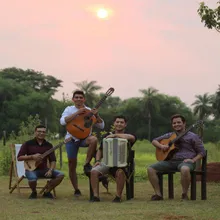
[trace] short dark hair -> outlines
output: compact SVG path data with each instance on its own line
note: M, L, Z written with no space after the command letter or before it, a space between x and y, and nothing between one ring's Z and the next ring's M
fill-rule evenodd
M183 115L179 114L174 114L176 115L171 116L171 122L173 122L173 119L177 118L181 118L182 122L185 123L186 121L185 117Z
M73 99L76 94L83 95L84 99L85 97L85 95L83 91L81 90L78 90L74 91L74 92L72 97Z
M114 121L116 121L117 118L121 119L125 119L124 120L127 124L127 118L123 115L118 115L114 117Z
M35 131L39 128L45 128L46 130L46 126L44 125L38 125L35 127Z

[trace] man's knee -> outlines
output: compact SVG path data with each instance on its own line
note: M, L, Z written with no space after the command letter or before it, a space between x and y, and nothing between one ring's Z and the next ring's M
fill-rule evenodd
M190 168L187 166L182 166L180 169L181 174L190 174Z
M125 177L125 173L122 169L118 169L116 172L116 177L122 178Z
M148 174L156 174L157 171L153 168L149 166L148 168L147 166L147 170Z
M76 169L77 165L77 159L76 158L72 158L70 159L69 157L68 162L69 169L74 170Z
M94 177L98 177L100 174L101 173L96 170L92 169L91 172L91 176Z
M97 144L98 140L97 137L93 136L89 136L86 141L88 145L89 144Z
M29 181L34 182L35 181L36 182L38 178L38 177L34 171L26 171L25 173L26 177L28 180Z
M59 180L60 180L60 183L64 178L64 174L62 173L60 174L55 178Z

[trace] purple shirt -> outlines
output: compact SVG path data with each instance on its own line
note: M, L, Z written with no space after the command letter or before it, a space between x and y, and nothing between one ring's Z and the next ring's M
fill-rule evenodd
M202 154L200 155L205 156L205 149L202 141L198 135L190 131L188 132L176 142L175 141L175 146L179 149L174 155L172 159L192 159L198 155L198 154ZM160 142L163 139L169 139L174 132L170 132L163 135L154 139Z

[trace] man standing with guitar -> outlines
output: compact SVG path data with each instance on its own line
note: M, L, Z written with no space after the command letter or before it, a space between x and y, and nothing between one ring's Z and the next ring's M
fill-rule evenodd
M69 174L70 179L73 186L75 190L74 196L80 196L81 193L78 187L77 175L76 171L77 163L77 156L79 147L88 147L87 155L84 167L84 172L86 173L90 172L92 167L90 164L91 159L95 154L97 146L97 142L98 142L96 137L91 135L92 129L91 131L93 125L101 129L105 128L104 127L104 123L103 119L99 116L97 108L91 110L89 107L85 106L85 96L83 91L78 90L73 93L72 101L74 102L74 105L66 107L61 116L60 121L61 125L66 125L67 131L66 138L72 137L72 141L67 143L66 144L66 149L68 158Z
M60 184L64 177L63 173L57 170L55 170L56 162L56 158L54 153L52 144L45 140L46 131L46 127L43 125L38 125L35 129L35 138L28 141L23 144L17 156L17 160L20 161L24 161L24 165L25 165L27 164L27 168L25 167L25 174L28 180L29 185L32 191L31 195L28 197L31 199L36 199L37 197L37 193L36 188L37 184L37 180L39 177L48 178L52 178L52 179L49 183L48 187L45 191L43 195L43 197L53 199L53 195L49 192L53 189L58 185ZM28 169L28 162L32 163L32 161L36 164L36 168L29 170ZM43 157L43 154L48 151L52 151L51 152L47 157ZM49 160L50 164L50 168L48 168L47 163L47 159Z
M199 136L192 132L187 129L186 131L186 119L181 115L177 114L171 117L172 127L174 131L163 135L157 138L153 139L152 143L156 148L156 155L158 160L163 160L156 163L147 168L149 180L152 185L156 194L151 197L151 201L163 200L162 194L161 194L159 186L159 180L156 172L171 171L180 171L181 175L182 195L182 200L188 200L188 196L187 194L190 183L190 177L191 179L190 171L194 170L196 165L196 161L201 159L205 154L205 150L202 142Z

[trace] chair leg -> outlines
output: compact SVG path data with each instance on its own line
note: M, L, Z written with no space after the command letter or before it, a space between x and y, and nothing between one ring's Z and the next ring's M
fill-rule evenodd
M202 200L206 200L207 198L207 193L206 178L206 174L202 174L201 179L201 198Z
M168 176L168 187L169 199L174 199L174 193L173 178L173 173L169 173Z
M163 198L163 174L159 173L156 175L158 175L159 183L160 191Z
M129 200L130 200L130 192L129 181L126 181L126 199Z
M9 191L11 188L12 182L13 168L13 162L11 162L11 164L9 172Z
M195 173L191 173L191 200L196 200L196 174Z
M16 187L18 189L18 193L20 193L19 183L24 179L24 176L20 177L17 181L11 188L10 193L12 193Z
M130 194L131 198L134 198L134 172L131 177L130 184Z

